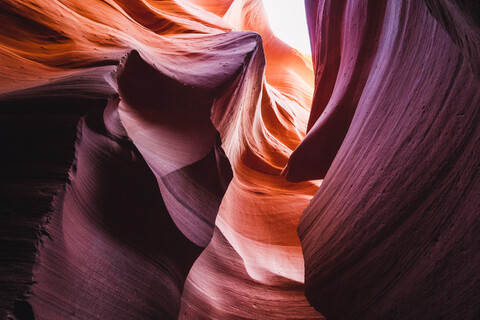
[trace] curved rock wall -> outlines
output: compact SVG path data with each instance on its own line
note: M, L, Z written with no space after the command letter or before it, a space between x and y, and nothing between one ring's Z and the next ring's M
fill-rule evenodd
M337 19L337 1L310 1L310 34L325 33L327 38L312 38L314 51L321 54L314 61L317 74L316 94L312 108L324 110L296 151L290 160L291 172L300 172L295 178L316 178L328 168L323 184L302 216L298 229L305 259L306 293L310 302L330 319L408 319L441 319L452 318L473 319L478 316L480 251L479 246L479 191L480 84L476 70L478 41L478 23L467 25L478 14L468 10L467 1L464 5L442 2L428 2L428 7L418 1L388 1L383 8L375 1L343 1L342 20ZM375 41L376 51L370 46L370 65L354 66L367 50L354 52L351 47L363 39L353 37L352 31L361 32L362 22L367 23L373 9L375 32L366 34L366 38L377 35ZM334 120L328 122L337 109L356 108L351 124L348 116L338 118L341 128L350 127L344 139L330 140L340 132ZM331 164L322 160L321 143L339 148ZM357 96L345 94L345 88L356 88L362 79L364 84ZM332 63L339 66L335 76L326 74ZM322 82L333 88L329 97L322 90ZM341 45L330 47L330 40L341 39ZM333 23L341 24L340 31L330 31ZM342 95L347 104L338 103L338 90ZM364 71L356 77L349 76L359 69ZM352 64L344 73L339 70ZM312 171L305 163L318 168ZM477 6L471 0L470 10Z
M306 11L312 46L311 59L282 42L270 30L261 0L208 1L198 0L83 0L8 0L0 3L3 26L0 30L0 111L9 143L2 141L6 209L0 228L2 241L9 250L2 250L2 312L16 318L61 319L242 319L246 318L331 319L476 319L480 313L479 180L480 103L479 8L475 1L351 0L306 0ZM50 214L44 215L59 186Z

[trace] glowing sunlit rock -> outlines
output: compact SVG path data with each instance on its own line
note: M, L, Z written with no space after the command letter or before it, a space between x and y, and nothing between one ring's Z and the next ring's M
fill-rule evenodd
M0 225L2 247L0 317L50 319L323 319L322 313L329 319L477 319L479 314L480 224L479 144L480 66L479 6L476 1L342 0L306 0L305 8L309 35L297 17L303 17L303 0L81 0L7 0L0 2L0 98L2 146L2 198L7 204ZM290 10L282 15L274 13L283 7Z

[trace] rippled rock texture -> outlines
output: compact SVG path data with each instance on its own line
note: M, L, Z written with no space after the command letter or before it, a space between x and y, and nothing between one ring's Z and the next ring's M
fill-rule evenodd
M480 262L479 233L480 184L479 175L480 151L480 84L478 80L478 6L473 1L460 4L449 2L388 1L381 5L372 1L327 1L310 4L308 15L313 42L317 84L310 121L311 129L290 159L292 180L325 177L323 184L303 214L298 229L305 259L306 295L310 302L329 319L445 319L449 318L474 319L480 315L479 266ZM338 150L333 162L317 160L331 150ZM353 39L339 44L335 39ZM343 15L343 21L338 17L339 9Z
M22 319L325 319L477 319L480 315L480 52L480 9L476 1L336 0L306 0L306 11L312 47L311 58L284 44L270 29L261 0L128 0L33 0L5 0L0 5L3 27L0 32L0 116L3 121L2 165L1 282L1 316Z

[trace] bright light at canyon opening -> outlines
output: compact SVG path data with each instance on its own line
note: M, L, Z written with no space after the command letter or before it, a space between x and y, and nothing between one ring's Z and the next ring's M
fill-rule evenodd
M306 19L306 15L305 11L304 0L264 0L264 4L269 21L270 26L277 37L292 47L305 54L311 55L310 43Z

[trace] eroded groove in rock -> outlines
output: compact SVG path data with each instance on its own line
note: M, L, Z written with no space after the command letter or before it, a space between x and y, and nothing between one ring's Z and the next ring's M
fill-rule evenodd
M327 319L415 319L448 318L476 319L480 313L479 203L479 109L480 105L478 7L475 1L351 0L307 0L306 5L313 60L280 41L270 29L261 0L84 0L7 0L0 3L0 118L4 121L2 147L2 199L8 200L0 228L2 244L0 272L2 317L10 306L10 316L44 319L209 319L280 318ZM56 192L52 214L45 215ZM77 121L78 135L72 164Z
M221 99L215 102L212 118L221 135L226 155L231 161L234 175L223 199L216 222L214 237L205 252L193 266L186 283L186 291L182 299L181 318L243 318L247 317L262 318L268 314L274 318L307 318L319 319L323 317L308 305L303 292L303 259L296 229L301 212L317 189L317 184L309 181L299 184L287 182L281 174L290 154L304 136L307 123L311 76L307 59L276 38L264 20L265 14L260 1L234 1L224 18L239 29L253 29L261 35L264 43L259 42L238 79L227 89L229 100ZM231 272L236 274L226 278ZM223 115L222 108L226 108Z
M309 132L291 156L288 165L285 169L286 178L291 181L300 181L324 178L343 141L351 122L366 82L372 70L372 65L377 53L377 47L381 34L384 17L385 2L373 1L330 1L314 2L310 6L315 12L309 21L309 27L312 40L316 73L316 89L309 121Z
M70 180L63 192L56 197L54 207L47 230L49 236L43 238L35 273L36 284L32 288L33 294L30 299L36 315L41 318L113 318L120 319L143 318L176 318L184 280L192 264L202 249L189 241L175 226L164 204L154 176L137 150L124 136L116 136L107 131L103 124L103 117L115 117L112 105L104 111L100 108L91 112L80 122L76 152L76 159L70 173ZM119 103L113 99L111 104Z
M479 125L480 86L468 60L473 56L465 57L459 47L429 12L423 3L412 1L388 1L376 56L364 87L349 131L318 192L304 213L298 227L305 259L307 297L315 307L331 319L408 319L454 318L473 319L479 315L479 275L477 271L480 265L479 234L479 154L480 129ZM344 21L355 21L362 12L345 10ZM465 26L449 25L451 29L459 31ZM341 60L350 60L350 56L342 56Z
M283 304L277 315L317 318L321 316L308 305L303 293L303 262L296 227L301 212L319 185L309 182L298 185L287 183L280 174L290 154L305 134L313 81L309 59L278 40L269 29L260 1L237 1L224 7L199 2L91 1L92 6L74 1L63 2L56 7L39 0L33 6L28 2L3 3L13 24L24 34L34 31L28 38L30 42L20 42L12 36L13 28L3 32L7 77L1 84L5 97L28 96L34 98L97 96L102 98L117 93L105 110L100 107L89 113L80 125L76 159L66 189L56 199L48 228L49 237L43 237L38 254L30 302L38 318L62 317L173 318L178 314L183 283L192 263L211 239L220 202L225 200L218 229L227 237L216 236L212 245L238 251L233 261L241 269L235 289L224 301L246 306L240 310L227 311L215 308L214 298L189 302L211 306L198 317L239 316L257 312L245 290L265 297L264 307ZM227 265L230 257L206 255L209 259L198 262L198 271L218 260ZM209 287L197 287L199 292L189 291L190 296L221 289L212 278ZM257 31L262 35L250 32L223 32L231 28ZM269 62L265 70L265 55ZM233 172L235 183L230 185ZM266 309L257 315L270 312Z
M424 0L430 13L447 32L451 37L454 42L458 45L467 61L471 67L475 77L480 80L480 3L476 1L438 1Z

